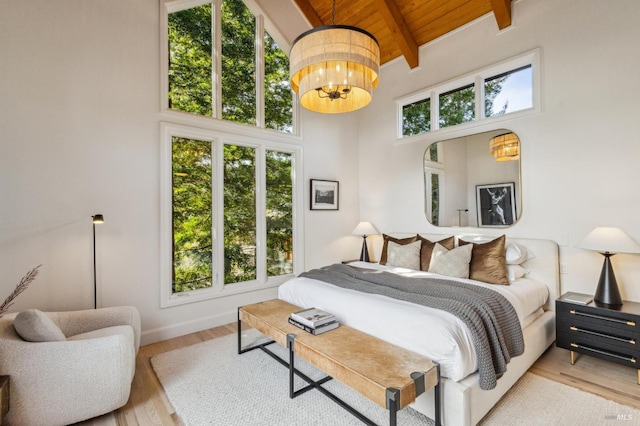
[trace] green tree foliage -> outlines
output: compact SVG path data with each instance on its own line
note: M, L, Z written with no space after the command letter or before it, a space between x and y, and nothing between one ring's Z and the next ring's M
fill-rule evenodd
M271 129L289 133L293 132L292 122L293 124L293 93L290 85L289 64L289 59L285 52L281 50L275 41L269 34L265 32L264 41L265 75L265 127Z
M173 137L172 145L173 215L172 213L174 246L173 257L173 292L179 292L211 287L212 283L212 179L211 142Z
M292 243L293 239L293 203L292 158L291 154L267 150L266 155L266 218L267 240L267 276L275 276L292 273L293 269L292 255L293 251Z
M473 120L475 115L475 93L474 86L470 85L448 92L439 95L439 126L442 128L464 123ZM403 136L417 135L431 130L431 120L430 99L428 98L403 106ZM502 90L504 84L509 77L509 74L485 81L485 112L493 111L495 100ZM505 113L508 106L506 102L499 110L490 115L500 115Z
M169 106L173 109L205 116L212 116L212 49L211 4L205 4L197 7L169 14L168 24L169 56Z
M224 179L223 185L224 199L224 247L225 269L225 284L234 283L256 279L256 186L255 149L250 147L244 147L232 145L224 145Z
M241 0L222 0L222 58L221 62L222 96L222 119L235 122L256 125L256 94L255 35L256 28L254 16Z

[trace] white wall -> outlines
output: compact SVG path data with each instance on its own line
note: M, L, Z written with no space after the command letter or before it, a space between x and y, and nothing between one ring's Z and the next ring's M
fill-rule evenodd
M160 122L166 118L160 112L159 29L160 3L156 0L115 0L104 2L69 0L50 2L0 0L0 207L0 303L11 292L22 276L34 266L43 264L39 277L17 300L11 311L33 308L44 310L69 310L93 308L92 230L91 215L102 212L107 222L97 228L97 264L100 307L129 304L137 306L142 316L143 344L235 321L237 306L275 297L275 288L160 310L159 257L159 202ZM349 234L358 222L357 143L353 116L307 118L317 115L303 112L303 138L293 138L291 143L303 145L305 198L304 227L306 236L305 261L308 268L358 256L361 239ZM308 212L308 178L340 180L340 211Z
M142 316L145 343L234 321L237 306L275 296L274 289L164 309L159 309L159 122L166 118L160 112L159 67L159 3L155 0L93 2L73 0L50 2L0 0L0 215L0 301L29 269L42 262L41 276L17 300L12 311L30 308L46 310L85 309L93 305L91 214L104 213L107 222L98 229L98 268L99 298L102 306L129 304L137 306ZM640 92L636 71L640 66L635 42L640 36L635 20L640 12L640 4L634 0L619 0L614 8L598 1L521 0L514 3L514 26L498 34L492 15L421 49L421 69L410 71L402 60L384 66L373 103L360 112L331 117L302 111L302 137L291 142L303 146L305 198L305 269L358 256L361 239L349 234L360 219L371 221L381 232L452 231L430 227L424 215L422 160L426 143L395 144L395 98L539 47L542 53L543 113L498 125L515 131L522 138L524 203L522 220L507 232L513 236L551 238L562 244L562 256L570 274L563 276L563 289L593 292L602 261L599 255L573 248L593 227L607 224L619 226L640 242L640 228L637 224L640 169L636 165L640 152L635 126L640 108L633 95ZM340 180L340 211L308 211L309 178ZM612 259L624 296L640 302L640 257L620 254Z
M372 221L382 232L454 232L453 228L433 228L423 215L423 180L420 160L429 141L404 144L396 144L395 99L538 48L541 53L542 113L503 122L477 130L508 128L520 135L522 143L523 214L519 222L506 232L511 236L553 239L561 245L561 260L567 267L568 274L562 276L562 290L594 293L602 263L601 255L574 248L595 226L619 226L639 243L640 183L640 146L637 125L640 107L635 95L640 92L640 79L636 76L640 65L638 52L640 3L634 0L619 0L615 6L598 0L568 1L542 0L520 0L513 3L514 21L511 27L499 33L493 15L487 15L464 28L421 48L419 69L410 71L403 59L384 66L373 101L360 116L360 209L369 212ZM612 259L623 297L640 302L640 255L619 254ZM449 133L444 139L462 135ZM500 231L486 230L494 236Z

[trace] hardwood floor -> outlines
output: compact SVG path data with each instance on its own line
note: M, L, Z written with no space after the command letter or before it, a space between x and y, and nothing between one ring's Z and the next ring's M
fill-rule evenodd
M111 413L77 424L85 426L111 426L184 425L172 408L150 364L150 358L159 354L230 334L236 332L236 323L226 325L141 347L136 361L136 372L132 385L131 395L127 405ZM588 356L578 355L574 366L570 365L569 352L552 345L532 367L529 371L546 378L596 394L613 401L640 409L640 387L637 383L637 370L604 361Z

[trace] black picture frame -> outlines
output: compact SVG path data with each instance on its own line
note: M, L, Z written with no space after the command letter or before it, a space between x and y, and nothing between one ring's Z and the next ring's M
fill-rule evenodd
M310 210L339 210L339 182L337 181L314 179L310 179Z
M515 223L516 219L515 192L515 182L502 183L476 185L476 203L478 223L478 227L494 227L498 228L507 227Z

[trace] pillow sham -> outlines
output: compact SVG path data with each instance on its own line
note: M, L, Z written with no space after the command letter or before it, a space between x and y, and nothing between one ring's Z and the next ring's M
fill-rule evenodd
M436 242L433 242L423 237L418 234L416 238L422 242L421 246L420 257L420 270L429 271L429 265L431 260L433 249L436 243L438 243L446 249L451 250L455 248L455 237L453 236L446 238L440 240Z
M534 257L525 246L515 243L510 243L506 245L506 251L505 256L507 264L515 265L519 265L530 259Z
M469 278L480 281L492 284L509 285L507 274L505 251L506 235L502 236L486 243L477 243L469 242L459 239L459 246L470 245L473 247L471 260L469 269Z
M401 245L404 245L412 243L416 241L416 236L405 238L395 238L385 234L383 234L383 240L384 240L382 249L381 256L379 263L386 266L387 260L387 256L388 246L389 240Z
M508 264L507 267L507 275L510 282L512 282L526 275L530 271L519 265Z
M66 337L59 327L44 313L36 309L31 309L21 312L14 318L14 328L23 340L31 342L42 342L65 341Z
M429 266L429 272L435 273L451 277L462 278L469 278L469 269L473 246L469 245L456 248L449 250L438 243L435 243L433 248L432 255Z
M403 245L390 241L388 242L387 257L387 266L400 267L415 270L420 270L420 259L421 241L415 241L415 242Z

